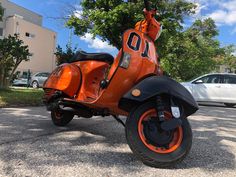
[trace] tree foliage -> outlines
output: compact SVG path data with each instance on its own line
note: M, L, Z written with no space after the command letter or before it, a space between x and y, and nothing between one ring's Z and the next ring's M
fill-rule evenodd
M121 40L122 35L124 31L130 28L134 28L135 23L143 19L143 11L144 5L143 0L130 0L126 1L118 0L84 0L81 2L82 10L81 18L78 18L73 14L66 24L71 28L74 28L77 35L83 35L88 32L94 35L94 36L99 35L102 39L110 42L110 44L118 48L118 49L122 47ZM194 4L186 2L182 0L173 1L171 0L158 0L158 7L160 15L157 19L163 23L165 36L169 36L175 34L177 30L183 29L182 28L183 17L192 13L195 6ZM157 1L156 0L152 0L153 4Z
M191 27L175 36L171 36L168 40L168 42L165 47L166 48L163 52L164 54L162 58L162 64L166 71L176 78L180 80L188 80L193 78L199 75L210 72L214 70L217 63L215 58L219 56L224 55L224 50L220 46L219 41L215 37L218 33L215 23L212 19L207 19L202 21L200 20L196 20Z
M19 65L22 61L28 61L30 55L29 50L27 45L24 45L24 42L16 35L12 36L10 35L6 38L0 39L0 83L0 87L5 87L7 83L6 84L6 79L8 76L8 80L9 82L12 78L14 73Z
M184 19L195 12L196 5L185 0L175 0L177 1L169 0L151 0L152 4L157 3L159 15L155 18L163 25L163 33L156 43L157 48L164 70L173 77L180 80L188 80L199 75L212 71L216 64L214 58L220 55L223 55L224 51L220 47L219 41L215 37L219 34L213 19L197 20L187 29L183 27ZM77 35L83 35L86 33L92 33L94 36L99 35L102 39L110 42L110 44L118 48L118 49L122 47L122 40L121 40L123 32L128 29L134 27L135 23L143 19L143 11L144 5L143 0L130 0L126 1L118 0L84 0L81 2L82 12L79 18L74 15L68 20L67 24L70 28L74 28Z
M70 62L73 56L75 55L77 48L74 48L74 49L70 46L72 45L66 45L66 49L64 52L63 49L58 45L56 49L56 52L55 53L57 61L56 61L58 66L64 63L66 63Z
M235 57L236 47L234 45L231 45L224 47L224 55L221 55L216 58L216 60L219 65L223 65L227 66L230 70L230 72L236 71L236 55Z

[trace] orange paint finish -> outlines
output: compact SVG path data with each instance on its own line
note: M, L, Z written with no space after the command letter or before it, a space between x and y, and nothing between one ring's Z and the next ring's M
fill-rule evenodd
M50 77L45 88L48 87L57 90L63 91L71 97L71 101L75 101L88 107L98 109L107 109L111 114L118 115L127 115L128 113L119 109L118 105L121 98L134 86L143 79L149 76L157 74L159 67L158 58L154 43L154 34L157 35L161 25L153 18L155 11L144 11L146 20L137 23L135 29L131 29L126 31L123 36L123 46L113 63L111 66L105 62L92 60L75 62L71 64L66 64L61 67L62 71L58 70L55 71L56 75ZM130 56L128 68L123 68L118 65L122 62L124 52L126 57ZM100 84L102 80L107 80L108 84L106 88L101 88ZM60 72L64 73L58 75Z
M45 83L43 87L47 89L52 89L59 90L71 97L74 97L79 88L79 84L77 84L78 83L80 83L81 76L81 72L80 72L78 67L72 64L63 64L54 70L48 79ZM74 81L77 81L76 84L75 84L74 85Z
M112 77L114 73L118 67L120 60L120 59L122 56L122 50L120 50L117 56L114 61L114 62L111 67L108 74L107 80L110 80Z
M141 32L133 29L130 29L125 32L123 36L123 49L121 50L111 66L105 62L91 60L87 61L79 61L69 65L67 64L61 66L61 72L58 68L54 73L57 73L51 77L46 86L58 90L60 90L72 97L76 94L78 94L73 100L92 108L108 109L111 114L126 115L129 113L119 109L118 105L120 100L124 94L128 92L131 88L141 80L151 75L155 75L157 72L157 55L155 51L155 46L151 39ZM123 52L130 54L130 63L128 68L123 68L119 66L123 56ZM130 44L135 47L140 41L140 46L134 53L134 49L132 47L128 46L128 42L132 33L136 33L140 38L140 39L136 36L134 36L135 42ZM109 81L108 87L103 90L100 86L101 81L105 79ZM147 56L143 57L143 53L144 53L147 47L147 42L149 47ZM72 78L71 73L77 74L78 76ZM60 73L64 73L68 72L68 75L64 74L57 74ZM82 76L79 75L81 70ZM80 86L80 89L78 93L77 92ZM82 80L79 78L82 77Z
M147 35L154 41L156 41L158 34L161 29L161 24L158 22L157 22L155 18L153 18L155 15L157 11L155 10L147 11L145 8L144 12L145 16L145 20L140 21L136 23L135 28L135 29L140 31Z
M147 20L143 20L138 22L135 24L135 30L140 31L146 34L148 29L148 25L149 25Z
M159 65L158 60L158 56L156 52L155 45L152 40L143 33L142 34L142 38L144 39L142 45L142 50L144 51L146 46L146 42L148 42L149 49L148 52L147 57L142 57L142 61L141 59L142 65L142 69L140 71L136 80L136 82L138 82L143 79L151 75L156 75Z
M100 91L100 82L104 79L110 65L104 62L94 61L84 61L82 62L77 62L73 64L77 65L80 68L82 73L83 73L82 78L82 82L79 94L76 99L78 101L82 101L89 102L93 101L98 98ZM77 82L76 80L75 83Z
M112 72L113 76L113 79L110 75L109 79L111 79L108 88L102 92L101 96L92 104L100 107L104 107L104 103L107 108L112 112L124 115L128 114L118 108L118 105L119 101L123 95L129 91L135 84L137 84L138 79L143 78L151 74L156 74L156 64L157 62L156 55L152 56L151 53L148 54L154 58L145 58L141 56L141 55L145 49L146 45L146 41L147 39L150 43L151 41L144 34L139 31L137 31L132 29L126 31L123 36L123 52L125 52L131 54L131 57L129 67L126 69L119 67L118 67L120 56L119 54L117 58L113 65L117 68L116 72ZM141 36L142 40L141 46L139 50L135 52L133 52L133 50L128 47L127 43L130 36L130 35L133 31L134 32ZM155 60L154 62L152 61Z

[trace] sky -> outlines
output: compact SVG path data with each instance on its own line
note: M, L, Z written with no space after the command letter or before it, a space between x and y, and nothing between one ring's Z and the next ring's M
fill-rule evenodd
M202 19L210 17L215 21L217 25L219 30L219 34L218 38L221 42L221 46L225 46L231 44L236 45L236 0L186 0L196 4L198 8L197 7L197 12L195 15L191 16L190 20L186 21L186 25L189 25L189 21L193 21L196 19ZM35 12L43 16L43 26L56 32L57 32L57 43L64 48L68 42L70 34L74 32L66 28L62 21L57 19L57 17L62 17L69 8L71 5L78 7L77 15L79 16L80 9L79 8L80 0L9 0L17 4ZM106 41L105 42L101 41L99 37L92 39L92 37L89 33L84 36L80 36L72 35L71 41L73 46L88 52L108 52L115 56L118 51Z

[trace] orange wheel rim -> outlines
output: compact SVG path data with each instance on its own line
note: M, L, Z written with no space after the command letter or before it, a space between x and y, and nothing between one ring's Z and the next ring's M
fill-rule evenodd
M181 145L183 138L183 130L181 126L178 127L174 130L173 137L170 143L169 144L169 148L159 147L155 146L151 144L147 143L147 140L144 133L144 127L142 123L143 121L148 119L151 117L156 117L157 115L156 111L155 109L151 109L142 114L141 118L139 119L138 126L138 130L139 136L144 145L151 150L155 152L164 154L173 152ZM172 117L171 113L167 112L164 112L165 117L166 119L170 119Z

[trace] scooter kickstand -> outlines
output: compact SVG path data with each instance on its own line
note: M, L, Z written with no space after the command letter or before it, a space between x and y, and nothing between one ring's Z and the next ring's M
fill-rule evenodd
M117 116L116 115L112 115L115 119L117 122L121 124L125 127L125 123Z

